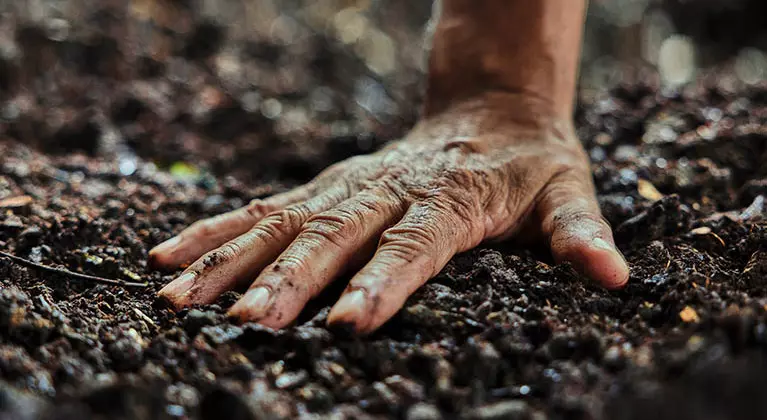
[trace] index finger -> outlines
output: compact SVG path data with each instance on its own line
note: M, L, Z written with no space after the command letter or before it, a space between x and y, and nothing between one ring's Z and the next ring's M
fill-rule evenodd
M236 210L196 222L185 229L178 235L158 245L149 252L149 264L157 268L173 269L185 264L190 263L209 251L218 247L230 240L245 233L267 214L291 204L308 199L314 192L314 187L308 184L289 191L272 196L262 200L258 199L252 201L247 205Z

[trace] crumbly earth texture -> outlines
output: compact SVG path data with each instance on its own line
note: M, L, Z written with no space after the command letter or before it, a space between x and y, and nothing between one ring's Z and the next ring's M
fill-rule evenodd
M200 419L312 418L641 419L745 419L766 417L767 350L767 171L767 86L741 86L724 71L677 92L659 90L652 81L635 81L604 95L583 96L577 112L578 131L591 157L600 203L633 270L628 287L612 293L588 283L567 266L553 266L545 252L517 247L513 243L489 244L455 257L444 270L410 299L404 309L378 332L362 338L324 326L328 308L342 291L344 278L309 305L295 326L277 332L254 324L234 325L223 315L240 294L227 292L216 304L174 312L154 294L176 275L147 268L147 250L196 220L233 209L306 180L329 163L373 149L404 132L413 120L415 105L388 113L369 107L385 100L402 105L370 85L377 102L344 84L323 42L306 40L287 46L256 42L226 56L180 44L179 57L131 57L108 39L60 41L31 26L14 33L20 48L38 52L19 59L3 58L0 104L0 249L42 265L146 284L144 288L106 285L27 267L0 256L0 418L25 419L115 418ZM254 85L233 77L227 66L261 70ZM202 24L200 39L213 39Z

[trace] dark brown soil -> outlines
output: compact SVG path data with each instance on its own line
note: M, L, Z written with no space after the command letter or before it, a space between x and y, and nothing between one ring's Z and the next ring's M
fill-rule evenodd
M504 244L483 247L456 257L441 274L420 290L394 319L371 337L357 338L324 328L325 315L343 284L311 303L296 326L281 331L229 323L223 314L239 295L227 292L217 304L173 313L154 294L175 275L147 269L147 250L194 221L303 182L331 162L371 150L402 133L415 117L416 106L390 95L371 78L366 104L339 70L361 65L337 54L322 38L312 37L287 46L255 41L232 54L238 65L272 74L278 62L283 76L261 77L258 83L232 79L213 65L219 27L202 23L187 36L175 36L180 59L132 55L118 36L83 34L61 41L34 25L6 31L26 55L0 58L0 244L3 250L38 263L103 277L148 282L145 289L96 284L22 266L0 257L0 418L24 419L125 418L288 418L314 415L335 418L398 417L412 420L461 417L481 419L753 419L767 417L767 360L767 226L765 222L767 182L767 86L742 87L719 72L680 92L662 92L650 82L631 83L607 95L582 99L577 118L580 134L592 157L602 206L633 269L630 284L623 292L608 292L589 284L569 267L552 265L546 254ZM389 100L389 107L369 107Z

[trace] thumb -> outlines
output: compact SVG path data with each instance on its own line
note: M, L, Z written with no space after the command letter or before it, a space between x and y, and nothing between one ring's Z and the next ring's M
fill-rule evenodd
M589 173L572 170L561 174L552 179L543 190L536 210L538 218L541 222L541 229L551 248L552 255L557 262L569 262L581 273L609 289L615 289L623 287L629 279L629 268L624 258L615 245L611 228L602 216L596 199L595 192Z

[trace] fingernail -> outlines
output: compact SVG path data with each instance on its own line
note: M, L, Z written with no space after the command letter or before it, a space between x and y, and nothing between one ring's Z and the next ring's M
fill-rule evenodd
M620 265L622 265L626 272L628 273L628 264L625 258L621 252L614 245L603 239L599 237L593 239L592 243L593 243L595 247L608 251L617 259ZM626 278L622 278L618 283L614 284L614 286L620 286L625 283L628 279L628 274Z
M188 272L169 283L158 292L159 295L170 297L180 297L189 291L194 284L194 281L197 275L195 272Z
M603 239L599 237L597 237L593 239L593 244L598 248L614 252L616 251L615 247L608 242Z
M268 309L271 295L270 291L265 287L258 287L247 292L230 310L228 314L238 316L251 320L255 320L263 317Z
M340 322L353 322L361 319L364 312L364 308L366 303L365 291L358 289L343 295L332 309L328 317L328 323L332 324Z
M616 254L626 264L626 259L617 247L605 240L599 237L598 237L593 240L593 244L598 248L609 251Z
M180 244L181 240L180 236L176 236L172 238L163 242L155 247L151 251L150 249L150 254L167 253L171 252Z

